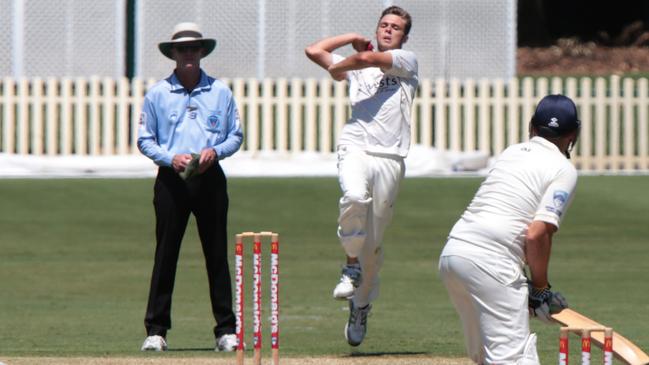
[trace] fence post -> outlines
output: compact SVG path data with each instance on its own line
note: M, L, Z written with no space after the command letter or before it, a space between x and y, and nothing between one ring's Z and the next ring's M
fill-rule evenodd
M443 79L437 79L435 83L435 94L433 99L435 106L435 120L434 125L435 145L434 147L441 151L446 150L448 146L446 136L447 132L446 115L446 81Z
M493 116L494 120L493 127L493 150L494 154L500 154L505 148L504 110L504 83L502 79L496 79L493 84L494 89L493 104Z
M302 105L303 101L302 84L302 80L294 77L291 81L291 94L289 118L290 118L290 127L291 143L290 150L295 153L301 152L303 146L302 131Z
M138 151L137 143L139 124L142 105L144 98L144 80L138 78L134 78L131 82L132 87L131 96L131 115L129 123L130 127L130 133L131 153L137 153Z
M475 151L477 144L476 140L477 136L475 105L476 95L476 87L474 79L466 79L464 87L464 112L465 116L464 149L466 151Z
M46 125L45 132L46 152L48 156L52 156L56 155L59 148L58 142L59 140L59 126L58 115L59 115L57 107L59 103L58 101L59 97L58 84L58 80L53 77L47 78L46 91Z
M61 129L62 133L60 142L61 146L61 153L64 155L68 155L72 154L73 148L73 112L72 112L74 103L73 90L73 80L65 77L62 82L61 124Z
M623 94L622 117L624 121L624 130L622 136L623 160L622 165L625 170L632 170L636 165L634 153L636 145L634 122L635 117L634 108L636 99L634 93L634 80L631 78L625 78L623 81Z
M618 171L621 167L620 138L621 131L620 124L620 111L621 107L620 98L620 77L614 74L610 79L610 118L609 116L610 123L608 137L608 142L610 146L609 154L611 160L610 171Z
M639 134L638 143L638 147L639 163L637 168L643 170L649 169L649 156L648 135L649 131L647 115L648 101L649 96L647 91L648 85L648 81L646 78L642 78L637 82L638 98L638 136Z
M521 122L519 112L520 101L519 96L519 79L512 78L506 83L507 99L506 107L507 109L507 145L509 145L521 142Z
M130 85L128 80L125 76L119 79L117 87L117 110L116 125L117 153L121 155L127 154L129 151L129 128L130 124L128 111L129 109L129 99ZM140 116L134 116L134 118L138 118Z
M347 100L346 96L347 86L348 86L347 81L343 81L339 82L335 82L334 85L335 89L334 94L334 108L333 137L336 144L341 134L342 129L347 121L348 117L347 112L349 109Z
M4 106L3 111L3 120L4 118L3 126L4 132L3 130L2 152L9 154L15 153L16 142L15 137L15 114L16 92L16 83L14 79L6 76L3 80L3 102Z
M522 93L521 100L522 108L523 138L524 142L529 139L529 132L528 134L529 123L534 112L534 105L536 97L534 93L534 81L532 77L527 77L523 79L522 88Z
M30 150L32 155L42 155L44 151L43 140L43 104L44 106L43 90L44 84L42 79L38 77L32 79L31 84L31 100L29 108L31 112L29 117L30 133L31 137L30 142Z
M479 83L479 114L478 118L479 124L479 150L489 155L492 155L491 133L491 129L490 90L490 85L488 79L481 79Z
M575 77L569 77L564 80L565 82L565 90L564 94L572 99L577 107L578 107L580 103L580 99L578 94L577 83ZM579 150L575 150L571 153L575 156L570 158L575 158L575 164L578 163L580 157Z
M248 115L245 123L244 131L246 131L246 141L247 149L255 155L259 149L259 84L257 79L251 78L247 82L248 106L247 104Z
M332 79L328 78L320 80L320 85L319 122L319 153L330 153L332 150L332 136L331 132L332 128L331 116L332 92Z
M449 112L448 116L450 132L449 135L449 146L451 151L458 152L461 150L461 128L460 113L459 111L462 100L460 90L460 84L458 79L452 78L449 84Z
M246 92L246 81L242 78L235 78L232 82L232 87L233 95L236 101L239 112L239 116L241 125L244 135L243 143L241 149L242 150L247 149L247 143L248 135L245 123L248 119L248 105L249 101Z
M578 144L579 150L578 158L576 158L576 161L581 161L581 170L586 171L590 171L594 168L593 163L593 148L592 137L591 139L593 128L592 113L591 109L593 104L592 97L592 82L590 78L583 78L581 81L581 95L579 115L582 122L581 127L581 132L582 138L579 138ZM583 138L583 136L587 136L587 138Z
M606 113L608 109L608 104L606 100L607 87L605 78L599 77L595 80L595 135L594 139L595 143L595 161L596 169L601 171L607 168L609 161L606 154L606 122L607 118Z
M277 150L283 153L288 152L288 125L287 120L288 116L287 109L287 93L288 83L286 78L281 78L276 81L277 95L276 101L277 115L277 128L276 132L277 136Z
M274 149L274 132L275 120L273 110L273 104L274 100L273 91L273 80L267 78L263 80L262 93L262 115L261 119L262 125L262 140L261 151L270 151Z
M545 96L549 94L549 82L548 78L539 78L541 79L537 79L537 92L535 96L534 97L534 104L536 105L538 101Z
M310 78L306 82L306 101L305 99L306 106L305 129L305 150L309 152L314 152L316 149L316 126L318 95L317 97L318 80Z
M75 104L74 125L75 129L74 138L74 153L78 155L87 155L87 112L86 108L87 98L86 91L87 93L87 83L85 79L79 77L75 81Z
M115 152L115 138L114 134L115 128L115 114L114 110L115 104L115 84L114 79L107 77L103 79L102 93L104 97L99 100L101 101L102 115L101 151L99 152L103 155L113 155Z
M433 94L432 84L433 80L429 79L423 79L420 85L421 89L421 119L419 120L420 142L425 147L433 147L433 124L435 123L432 112L433 108L437 109L436 102L438 96Z
M92 155L100 155L101 125L101 118L99 110L101 102L100 87L100 79L96 76L92 76L90 80L89 111L90 109L89 120L89 133L90 131L89 140L90 138L89 144L90 148L88 152Z
M551 83L551 93L554 94L565 94L565 93L563 89L563 80L559 77L552 77L550 81Z
M17 150L19 154L29 154L29 118L28 120L29 112L29 80L25 78L20 78L18 84L18 127Z

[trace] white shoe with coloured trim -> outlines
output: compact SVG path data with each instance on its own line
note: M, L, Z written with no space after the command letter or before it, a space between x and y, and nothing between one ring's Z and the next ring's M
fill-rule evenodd
M340 281L334 289L333 294L334 299L342 300L351 299L355 293L355 289L361 284L362 274L360 264L348 264L343 267L341 276Z
M352 300L349 301L350 312L349 319L345 327L345 337L349 345L354 346L359 346L363 341L367 331L367 318L372 306L369 304L362 308L355 306Z

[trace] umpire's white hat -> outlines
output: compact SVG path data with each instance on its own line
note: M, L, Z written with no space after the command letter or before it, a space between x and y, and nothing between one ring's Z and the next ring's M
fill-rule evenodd
M209 38L204 38L197 24L190 22L178 23L174 28L170 41L162 42L158 44L159 50L168 58L173 59L171 52L173 46L178 43L201 42L204 52L202 56L203 58L212 52L216 46L217 42L215 39Z

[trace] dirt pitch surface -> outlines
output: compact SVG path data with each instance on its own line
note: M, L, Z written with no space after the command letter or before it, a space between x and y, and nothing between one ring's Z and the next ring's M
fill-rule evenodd
M147 358L129 358L125 357L105 358L92 357L80 358L58 358L36 357L17 357L15 358L0 358L0 364L11 365L231 365L235 363L235 358L167 358L163 359ZM467 359L435 358L419 356L351 356L346 358L339 357L295 358L280 358L280 365L468 365L473 364ZM247 358L244 364L252 364L252 358ZM265 358L263 364L269 364L270 360Z

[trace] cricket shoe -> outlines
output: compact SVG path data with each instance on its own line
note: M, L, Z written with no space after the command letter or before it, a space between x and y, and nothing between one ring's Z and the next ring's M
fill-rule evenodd
M217 338L215 351L220 352L232 352L236 350L238 343L238 337L234 334L225 334ZM245 349L245 342L244 347Z
M362 343L367 331L367 318L371 308L371 304L369 304L364 307L357 307L352 300L349 301L350 311L349 319L345 327L345 337L349 345L354 346L358 346Z
M343 267L341 277L339 282L334 289L333 294L333 298L340 300L351 299L353 296L356 288L360 285L361 281L362 275L360 264L348 264Z
M167 344L165 338L161 336L157 335L149 336L145 339L140 351L154 351L158 352L167 350Z

